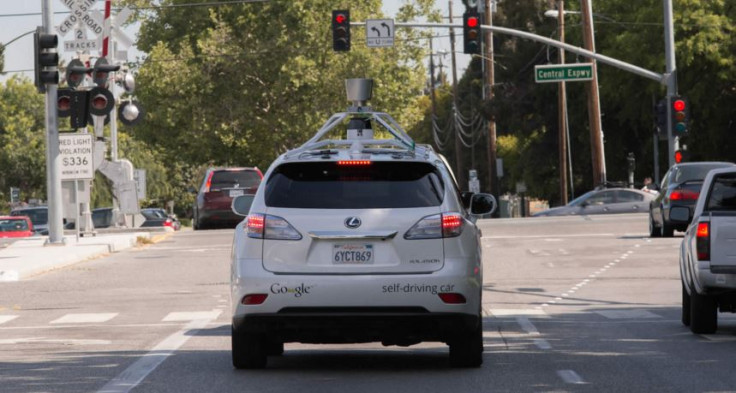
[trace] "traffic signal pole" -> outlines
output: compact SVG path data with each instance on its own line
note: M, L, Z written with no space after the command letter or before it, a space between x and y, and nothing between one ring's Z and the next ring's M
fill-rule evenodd
M47 184L48 226L49 232L47 244L58 245L64 245L63 232L63 221L61 179L61 160L59 146L59 137L57 111L57 98L58 84L50 83L46 85L45 99L46 121L46 162ZM42 0L42 27L45 34L53 34L52 27L52 19L51 0Z
M668 156L669 168L675 164L675 152L676 148L675 137L672 133L673 126L672 113L671 97L677 95L676 67L675 58L674 30L673 23L673 13L672 0L663 0L664 10L665 55L666 65L665 81L667 89L667 122L668 144Z

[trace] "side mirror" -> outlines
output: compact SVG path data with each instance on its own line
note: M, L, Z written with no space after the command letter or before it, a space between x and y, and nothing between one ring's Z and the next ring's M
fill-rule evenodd
M677 223L688 223L690 218L690 210L688 207L676 206L671 208L669 218L670 222Z
M247 194L245 195L241 195L234 198L231 205L231 208L234 213L241 216L247 216L254 199L254 195Z
M497 206L497 202L494 196L487 194L482 193L472 194L472 196L470 199L470 205L469 209L471 215L481 215L490 214L494 212Z

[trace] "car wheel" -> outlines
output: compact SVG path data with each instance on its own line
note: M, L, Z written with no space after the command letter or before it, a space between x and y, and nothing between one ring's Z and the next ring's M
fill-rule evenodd
M267 355L272 356L279 356L283 355L284 351L284 343L280 341L273 339L269 339L267 343L267 347L266 349Z
M661 236L660 229L655 225L652 213L650 210L649 219L649 227L650 237L659 237Z
M232 364L237 369L256 369L265 368L267 361L267 355L265 341L261 335L255 334L247 334L239 332L232 328L231 343Z
M661 237L673 237L674 233L674 229L673 226L667 224L667 222L663 220L663 223L661 229L660 227L661 233Z
M691 299L688 293L684 282L681 282L682 288L682 310L681 319L682 323L686 326L690 326L691 320Z
M713 334L717 329L717 307L716 298L712 296L698 294L694 289L690 295L691 304L690 309L690 328L693 333L698 334Z
M482 355L483 351L483 335L482 324L480 321L476 329L461 336L455 337L449 344L449 358L451 367L474 368L480 367L483 361Z

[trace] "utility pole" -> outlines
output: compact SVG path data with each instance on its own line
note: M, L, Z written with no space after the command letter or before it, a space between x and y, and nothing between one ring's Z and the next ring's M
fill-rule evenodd
M567 129L566 113L567 115L566 98L566 81L560 81L558 88L558 135L559 167L560 173L559 177L560 187L560 202L562 206L568 204L567 173L567 137L566 133ZM557 0L559 39L559 40L565 43L565 28L564 5L564 0ZM559 64L565 64L565 53L564 49L559 49Z
M47 192L48 220L49 236L46 244L55 245L64 245L61 179L61 162L59 146L59 137L57 111L58 84L51 83L46 85L45 101L46 119L46 152ZM51 0L42 0L42 28L45 34L53 34Z
M467 189L468 187L464 170L462 164L462 149L460 131L456 123L456 119L453 119L453 123L455 131L455 152L456 174L458 185L461 190ZM458 85L457 78L455 43L455 35L454 28L450 28L451 53L452 57L453 89L453 116L455 116L455 110L457 110ZM449 12L450 24L453 20L452 1L449 1Z
M498 198L500 191L498 180L496 167L497 149L497 138L495 117L492 115L488 122L488 189L492 195ZM486 65L485 69L486 73L487 85L485 92L487 102L492 102L494 97L493 90L493 86L495 82L494 59L493 34L491 30L486 30L485 45L485 59ZM493 12L491 0L485 0L485 18L487 25L492 26Z
M430 86L431 108L432 117L430 127L434 127L433 124L436 118L436 108L435 85L435 74L433 58L434 57L433 46L433 38L435 37L430 37L429 43L430 45ZM437 148L440 150L440 146L438 144ZM434 132L433 128L431 128L431 132Z
M593 174L593 182L596 187L606 182L606 173L605 158L600 110L600 104L597 71L597 63L595 59L591 59L592 67L592 79L588 85L589 89L588 98L588 108ZM595 45L592 10L592 0L581 0L582 19L584 32L583 36L584 40L584 48L591 52L595 52Z
M670 103L670 97L677 95L676 67L673 20L673 13L672 0L663 0L664 10L665 55L666 65L666 78L667 94L666 101ZM672 167L675 163L674 152L675 154L675 136L671 134L672 126L672 108L668 103L667 108L668 157L669 167Z

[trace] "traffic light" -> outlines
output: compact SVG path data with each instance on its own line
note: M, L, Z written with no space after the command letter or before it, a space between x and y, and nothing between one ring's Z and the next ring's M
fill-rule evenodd
M670 99L670 104L672 127L672 136L684 136L688 134L689 110L689 103L686 98L678 96L672 96Z
M110 91L101 87L95 87L90 90L88 94L89 104L88 109L90 114L94 116L105 116L110 113L114 106L114 97Z
M665 134L666 136L667 124L667 103L665 99L661 99L655 106L656 126L657 128L656 133L661 134L659 135Z
M58 42L58 36L54 34L46 34L41 27L37 27L34 37L35 73L35 85L40 93L45 93L46 89L46 84L58 84L59 76L57 66L58 66L59 56L56 50Z
M93 69L93 73L92 77L95 84L100 87L105 87L110 73L120 70L120 65L113 65L109 64L107 60L103 56L96 61Z
M474 11L470 11L463 14L463 23L464 45L464 53L469 54L480 54L481 50L482 35L481 32L481 18L478 12Z
M690 155L688 151L687 150L679 149L681 150L676 150L674 154L675 162L676 163L688 162L690 159Z
M81 85L88 72L93 70L87 67L78 59L73 59L68 63L66 70L66 80L67 84L70 88L75 89Z
M337 52L350 51L350 14L349 10L332 10L332 22L333 44L333 50Z

